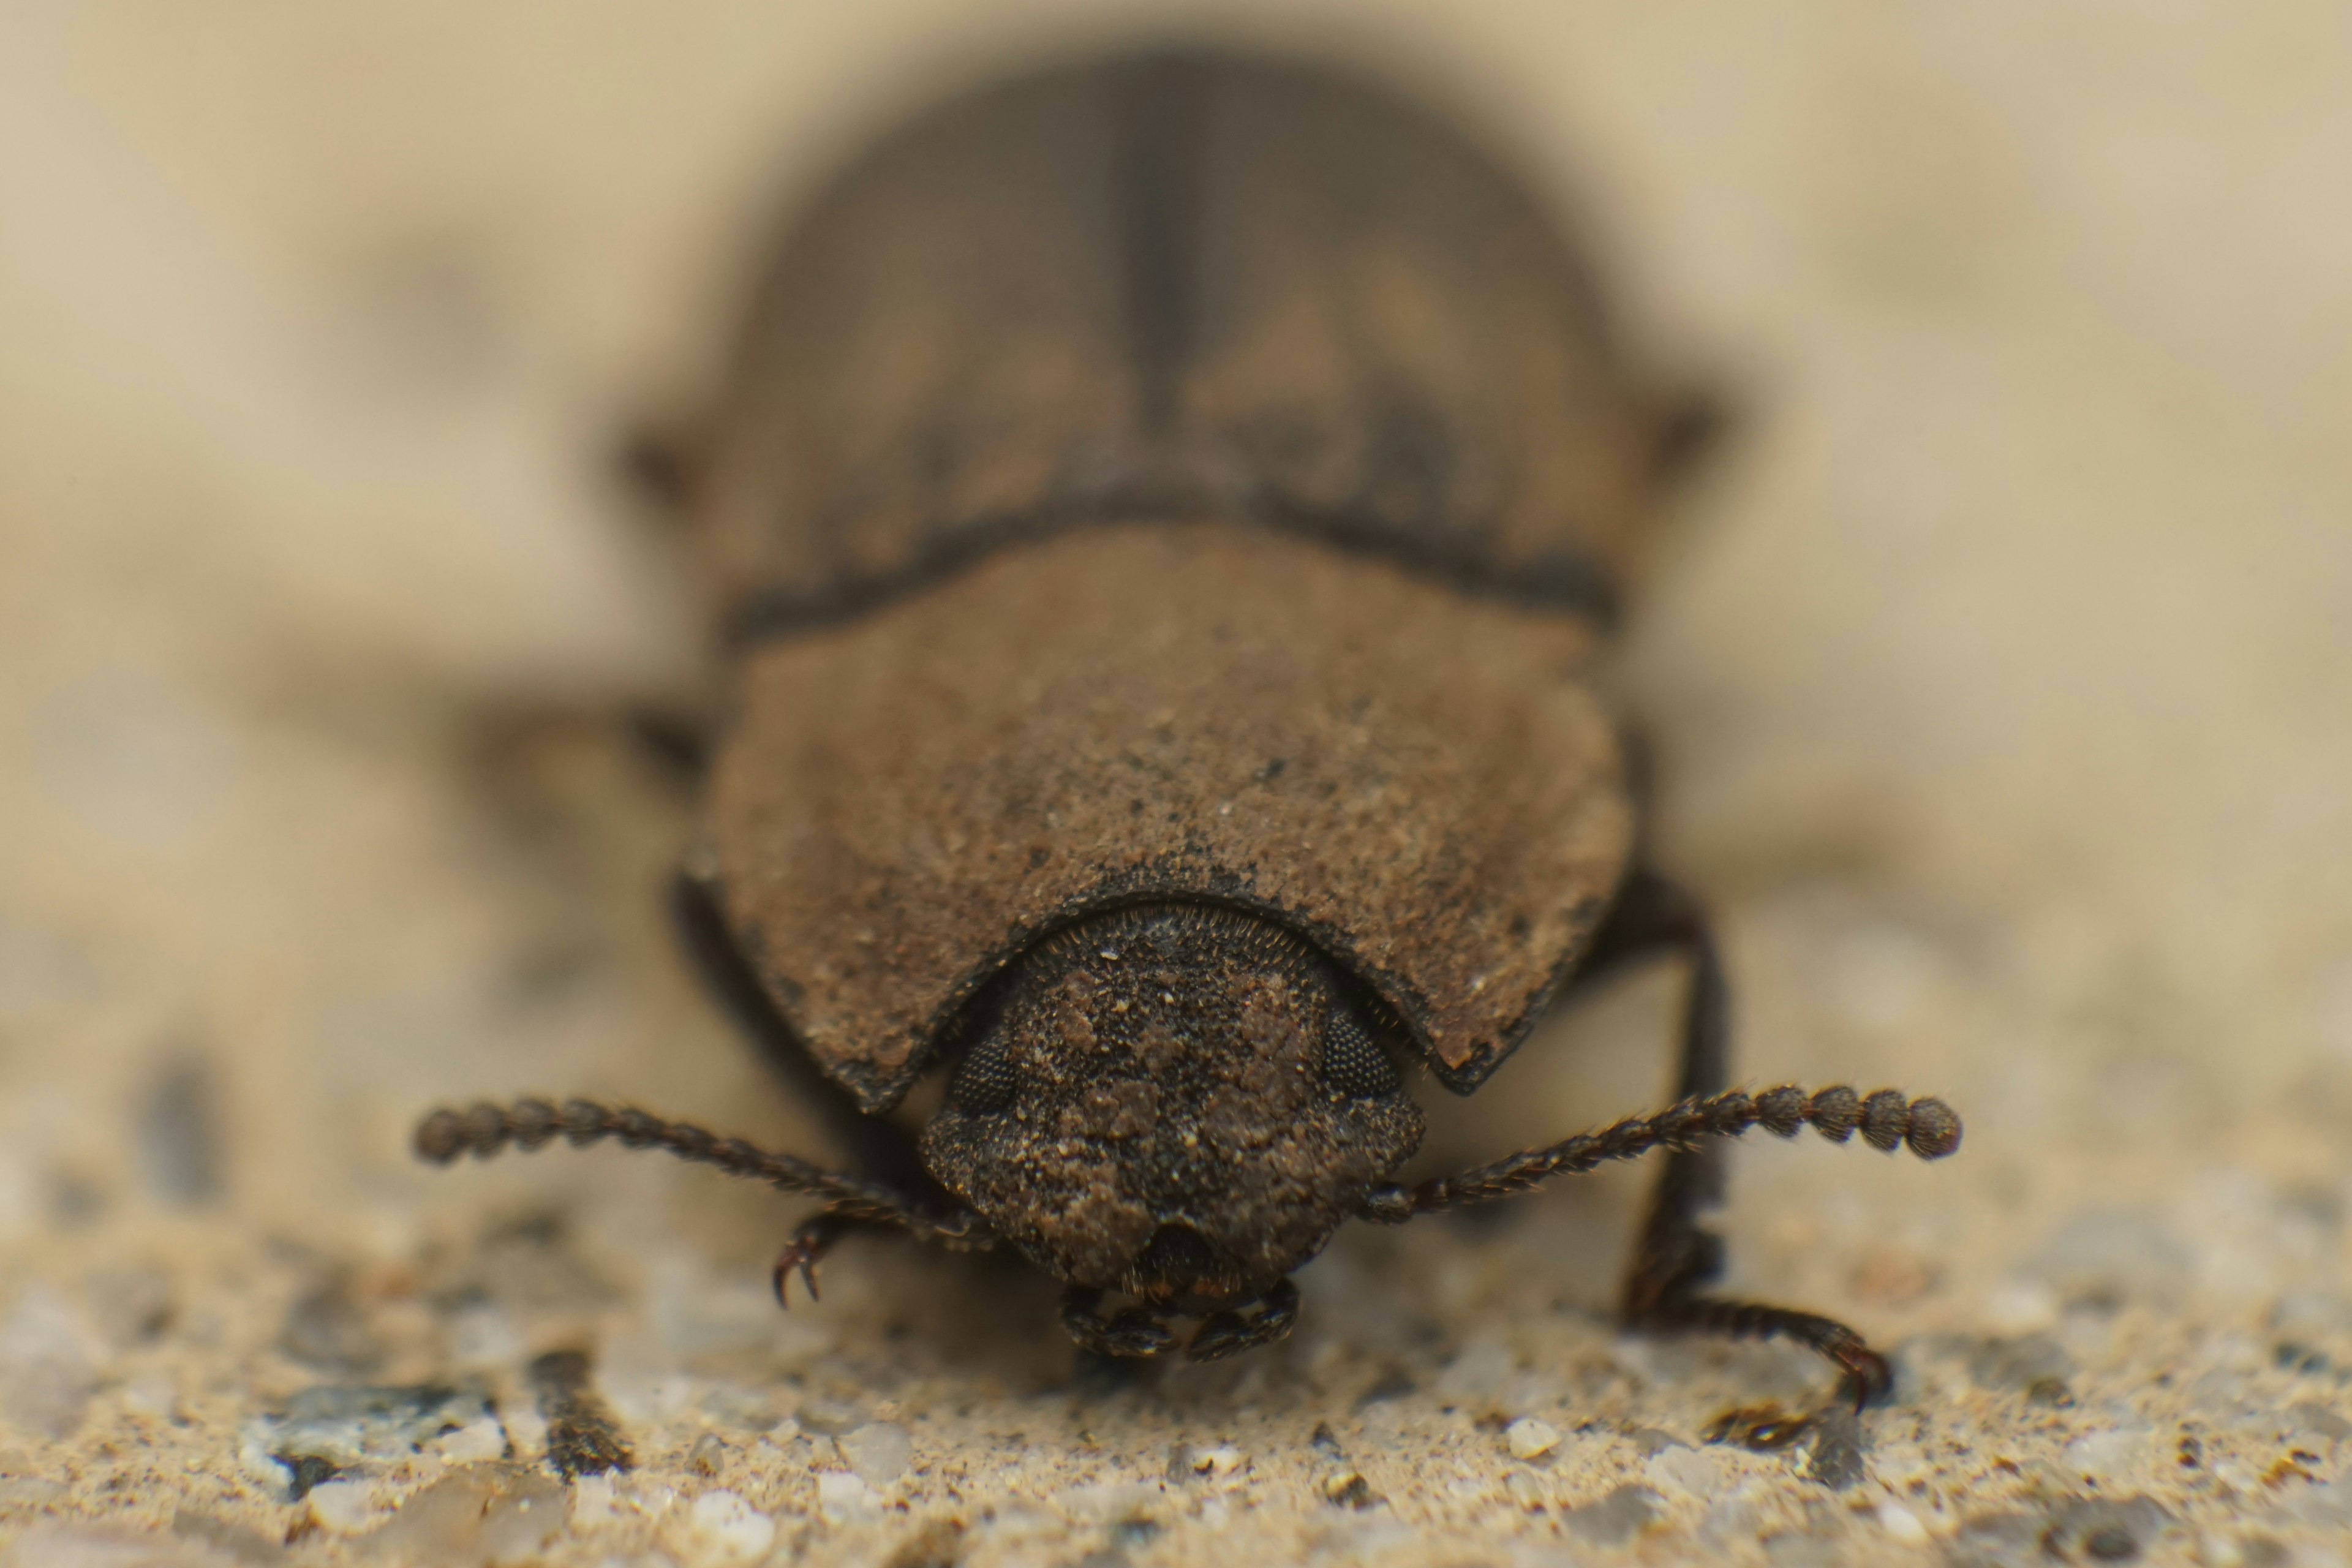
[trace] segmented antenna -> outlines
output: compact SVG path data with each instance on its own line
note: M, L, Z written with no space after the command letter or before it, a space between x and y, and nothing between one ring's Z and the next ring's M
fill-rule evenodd
M782 1190L823 1196L845 1217L902 1226L928 1235L943 1227L920 1214L915 1202L887 1186L849 1174L826 1171L792 1155L762 1150L739 1139L722 1138L698 1126L666 1121L643 1111L574 1099L557 1105L541 1099L525 1099L506 1106L483 1101L463 1110L439 1109L424 1118L414 1131L415 1153L430 1163L448 1164L466 1153L484 1160L511 1146L533 1152L560 1136L576 1148L612 1140L632 1149L658 1149L686 1161L710 1165L732 1175L764 1182Z
M1365 1217L1394 1224L1422 1213L1513 1195L1557 1174L1587 1172L1605 1163L1629 1160L1658 1149L1686 1150L1706 1138L1737 1136L1759 1125L1785 1139L1809 1124L1832 1142L1844 1142L1858 1130L1866 1143L1886 1152L1906 1144L1922 1160L1941 1159L1958 1149L1963 1133L1960 1120L1948 1105L1935 1098L1907 1099L1898 1091L1884 1089L1864 1098L1847 1086L1836 1086L1811 1092L1786 1085L1753 1096L1739 1090L1679 1102L1650 1116L1626 1119L1597 1132L1580 1134L1547 1148L1521 1152L1487 1166L1407 1188L1393 1185L1376 1189L1366 1205Z

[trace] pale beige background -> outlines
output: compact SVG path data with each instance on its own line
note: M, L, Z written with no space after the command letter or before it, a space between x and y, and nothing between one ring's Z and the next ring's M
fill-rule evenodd
M644 1464L553 1549L571 1560L724 1554L695 1500L731 1490L814 1561L882 1561L928 1521L973 1563L1353 1557L1472 1563L1725 1551L1793 1562L2074 1550L2068 1500L2151 1497L2172 1522L2133 1538L2158 1558L2337 1562L2352 1504L2333 1489L2352 1341L2344 1255L2352 1068L2352 13L2336 5L1308 4L1195 10L1129 5L106 4L0 11L0 1530L23 1562L134 1561L68 1518L154 1529L188 1506L322 1558L439 1473L435 1455L367 1476L322 1524L235 1454L278 1401L334 1375L286 1352L281 1319L321 1281L350 1297L357 1378L487 1377L520 1460L538 1439L514 1372L526 1352L589 1333ZM855 1246L830 1266L824 1305L779 1319L760 1292L788 1206L651 1162L571 1155L432 1176L403 1158L406 1118L445 1095L595 1088L782 1142L813 1137L677 972L652 901L685 814L591 726L517 738L485 717L689 681L695 637L663 554L602 463L625 418L690 399L771 204L923 92L1035 53L1144 34L1172 20L1399 71L1474 110L1537 177L1581 200L1633 325L1666 361L1729 385L1749 418L1665 545L1623 675L1664 742L1669 852L1726 913L1749 1072L1948 1092L1970 1118L1963 1157L1934 1169L1812 1147L1742 1154L1736 1283L1848 1316L1906 1352L1907 1402L1872 1418L1869 1479L1832 1492L1790 1460L1697 1444L1714 1413L1811 1372L1769 1353L1679 1356L1614 1340L1601 1316L1637 1183L1600 1177L1498 1226L1353 1240L1306 1275L1309 1320L1283 1352L1128 1394L1076 1396L1042 1287ZM1669 988L1645 983L1555 1031L1434 1140L1455 1153L1556 1134L1654 1098ZM511 1291L452 1328L448 1289L494 1219L555 1205L611 1294L558 1305ZM156 1157L159 1086L193 1061L218 1141L218 1195L194 1204ZM826 1515L817 1502L845 1422L912 1431L913 1467ZM2021 1335L2065 1357L2072 1405L2029 1404L1987 1360ZM1626 1484L1653 1488L1656 1523L1623 1547L1573 1512ZM1571 1435L1537 1465L1512 1459L1496 1425L1530 1414ZM1352 1466L1387 1505L1332 1509L1319 1489ZM186 1519L165 1556L229 1552Z

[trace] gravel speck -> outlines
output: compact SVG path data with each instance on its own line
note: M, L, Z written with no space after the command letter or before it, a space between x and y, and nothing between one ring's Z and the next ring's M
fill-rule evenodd
M1719 1552L1755 1542L1761 1527L1764 1515L1756 1503L1745 1498L1727 1498L1712 1504L1702 1518L1698 1529L1699 1542L1712 1550Z
M2053 1237L2030 1266L2030 1272L2045 1280L2068 1302L2104 1306L2128 1299L2154 1300L2166 1299L2188 1281L2196 1258L2190 1247L2155 1215L2135 1210L2094 1212L2076 1217Z
M1703 1500L1712 1497L1723 1484L1724 1463L1721 1458L1709 1450L1675 1447L1663 1450L1645 1462L1644 1471L1668 1493L1677 1492Z
M1948 1568L2023 1568L2044 1562L2041 1548L2042 1521L2023 1512L2005 1512L1967 1517L1944 1548Z
M1459 1405L1481 1405L1493 1400L1515 1368L1515 1359L1508 1346L1494 1340L1477 1340L1466 1345L1441 1373L1434 1388L1443 1400Z
M1833 1490L1845 1490L1862 1482L1866 1473L1867 1432L1853 1410L1839 1405L1824 1411L1812 1421L1804 1475Z
M320 1372L350 1375L370 1373L379 1367L385 1355L362 1307L352 1298L349 1278L341 1272L330 1275L299 1296L289 1308L280 1331L278 1349L289 1359Z
M875 1517L879 1512L879 1502L872 1489L861 1478L848 1471L824 1471L816 1476L818 1511L829 1521L838 1523L858 1521Z
M79 1426L96 1388L100 1369L95 1340L60 1294L44 1283L26 1286L0 1328L0 1412L16 1425L58 1440L71 1436Z
M376 1521L375 1488L362 1480L336 1479L322 1482L310 1488L306 1497L310 1516L318 1526L334 1534L359 1534L372 1526Z
M2152 1434L2145 1426L2123 1426L2078 1436L2066 1444L2060 1461L2072 1474L2089 1479L2107 1481L2128 1473L2146 1458Z
M1990 1338L1982 1341L1968 1358L1969 1376L1979 1386L1991 1391L2023 1392L2048 1379L2063 1384L2075 1373L2074 1361L2054 1338L2038 1333L2011 1338Z
M837 1437L861 1425L865 1418L857 1406L843 1400L819 1399L802 1405L794 1415L800 1429L823 1436Z
M1245 1457L1241 1450L1231 1445L1221 1445L1212 1447L1194 1450L1191 1456L1192 1468L1197 1473L1221 1478L1230 1475L1245 1463Z
M150 1088L139 1117L138 1150L150 1189L163 1202L177 1206L193 1206L215 1200L222 1193L221 1138L216 1106L218 1097L209 1064L201 1057L184 1056L165 1064Z
M2038 1541L2045 1555L2065 1561L2118 1563L2135 1561L2173 1524L2170 1513L2151 1498L2139 1496L2117 1499L2088 1498L2068 1500L2053 1510Z
M689 1510L687 1533L692 1543L714 1563L747 1563L763 1558L774 1542L776 1523L767 1515L753 1509L740 1495L723 1488L705 1493L695 1500Z
M1562 1436L1557 1428L1537 1418L1523 1417L1513 1422L1505 1429L1504 1436L1509 1451L1514 1458L1522 1460L1533 1460L1558 1448Z
M562 1531L569 1514L563 1486L546 1475L515 1467L500 1467L502 1473L498 1489L482 1515L475 1546L487 1564L503 1564L536 1562L551 1542Z
M1803 1531L1791 1531L1774 1535L1764 1542L1767 1559L1773 1568L1838 1568L1847 1560L1836 1536Z
M447 1436L496 1418L486 1394L479 1386L323 1384L299 1391L278 1409L261 1415L248 1428L253 1446L290 1468L297 1457L316 1457L337 1467L398 1462Z
M1930 1539L1928 1531L1916 1515L1901 1504L1889 1500L1880 1504L1876 1510L1877 1521L1890 1539L1906 1545L1923 1545Z
M510 1463L485 1463L459 1468L400 1500L388 1520L365 1536L364 1550L369 1558L383 1562L430 1563L453 1568L534 1559L564 1525L567 1515L565 1491L558 1481L536 1468ZM356 1487L358 1483L339 1480L314 1489L313 1498L330 1487Z
M1569 1510L1561 1521L1577 1538L1595 1546L1610 1547L1624 1545L1661 1518L1661 1497L1650 1488L1636 1484L1622 1485L1595 1502Z
M506 1455L509 1446L506 1431L496 1416L486 1415L439 1436L431 1446L431 1451L450 1464L467 1464L496 1459Z
M835 1439L842 1457L855 1474L870 1486L884 1489L906 1472L912 1460L912 1439L905 1427L895 1423L875 1422L856 1427Z
M172 1534L182 1541L200 1544L229 1561L251 1568L264 1568L284 1562L288 1554L283 1546L254 1531L207 1512L184 1506L175 1510L170 1525Z
M610 1474L582 1475L572 1482L571 1518L574 1530L593 1530L620 1518L618 1491Z
M2339 1293L2322 1289L2305 1289L2289 1292L2279 1299L2270 1315L2270 1327L2280 1336L2305 1342L2335 1341L2352 1345L2352 1300Z

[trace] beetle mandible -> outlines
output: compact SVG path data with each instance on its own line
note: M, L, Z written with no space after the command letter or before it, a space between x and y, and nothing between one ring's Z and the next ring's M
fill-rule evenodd
M608 1139L667 1152L825 1200L776 1265L778 1298L848 1228L892 1227L959 1248L1009 1245L1066 1284L1063 1321L1081 1346L1123 1357L1175 1350L1213 1358L1282 1337L1298 1314L1291 1276L1350 1217L1393 1224L1657 1149L1668 1152L1622 1297L1633 1328L1791 1337L1830 1356L1857 1401L1885 1388L1886 1363L1842 1323L1706 1294L1723 1249L1701 1218L1723 1195L1722 1142L1756 1125L1946 1155L1960 1124L1940 1100L1730 1088L1725 975L1702 908L1644 858L1628 747L1591 676L1656 500L1696 426L1613 345L1582 261L1526 194L1453 132L1392 98L1317 68L1180 50L1064 66L972 93L914 121L851 165L800 216L759 288L721 395L682 472L698 570L732 652L731 712L711 749L704 847L677 886L680 920L710 979L786 1065L861 1115L860 1171L840 1173L636 1111L537 1100L434 1113L416 1134L426 1159ZM1421 1063L1456 1093L1479 1087L1559 997L1623 961L1679 952L1691 967L1675 1106L1455 1176L1395 1184L1423 1129L1404 1070ZM950 1075L945 1100L912 1146L881 1118L929 1071Z

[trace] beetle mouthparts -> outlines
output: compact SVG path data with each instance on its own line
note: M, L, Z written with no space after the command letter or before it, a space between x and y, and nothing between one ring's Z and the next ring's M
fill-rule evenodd
M1222 1300L1236 1294L1242 1287L1241 1268L1234 1258L1187 1223L1163 1223L1129 1265L1122 1289L1134 1295L1162 1302L1186 1298Z

